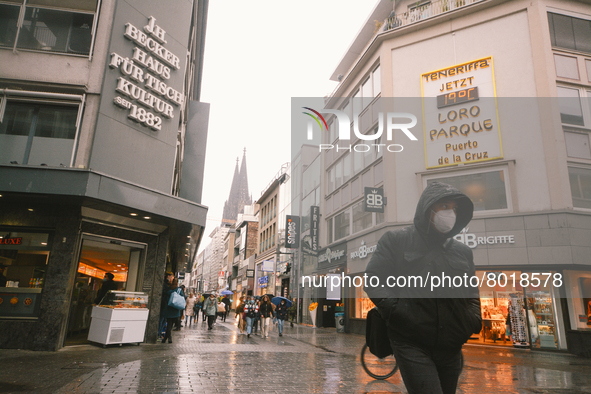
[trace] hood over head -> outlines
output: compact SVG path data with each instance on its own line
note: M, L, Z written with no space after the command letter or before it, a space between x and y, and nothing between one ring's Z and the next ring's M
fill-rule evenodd
M418 202L414 218L414 224L419 233L426 241L433 242L442 243L447 239L452 237L459 233L470 221L473 215L474 206L470 198L451 185L439 182L435 182L428 185L423 192ZM457 204L456 221L455 225L448 233L444 234L439 233L430 226L431 206L438 201L443 199L451 199L455 200Z

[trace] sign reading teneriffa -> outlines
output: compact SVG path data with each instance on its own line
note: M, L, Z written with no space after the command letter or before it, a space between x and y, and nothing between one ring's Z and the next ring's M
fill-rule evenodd
M433 168L498 159L503 157L499 124L492 56L422 74L421 78L423 101L426 164L426 168Z

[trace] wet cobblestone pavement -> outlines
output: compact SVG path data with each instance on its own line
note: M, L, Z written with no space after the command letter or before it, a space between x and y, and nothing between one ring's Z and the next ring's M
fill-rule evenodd
M58 352L37 352L18 350L0 350L0 393L224 393L228 392L251 393L406 393L399 372L385 381L377 381L366 375L360 364L359 353L364 341L363 336L348 334L337 334L334 329L315 329L303 326L286 327L283 338L273 331L267 340L256 336L241 335L229 319L226 323L218 323L211 332L201 322L174 333L173 344L143 344L139 346L128 345L103 348L95 345L68 346ZM591 393L591 360L563 353L551 353L501 347L466 345L464 349L465 366L457 393Z

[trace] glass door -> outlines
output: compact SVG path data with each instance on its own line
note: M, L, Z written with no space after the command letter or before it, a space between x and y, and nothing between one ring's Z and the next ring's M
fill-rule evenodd
M112 273L114 286L117 290L138 291L142 289L143 265L146 245L120 240L87 235L83 235L82 243L74 286L71 299L67 333L65 346L85 343L90 325L92 307L96 302L97 295L104 282L105 274Z

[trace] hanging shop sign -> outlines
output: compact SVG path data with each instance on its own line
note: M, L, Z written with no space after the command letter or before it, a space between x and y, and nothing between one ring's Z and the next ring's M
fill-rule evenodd
M364 187L364 212L371 212L384 213L384 197L383 188L378 188Z
M325 263L329 264L334 263L341 263L346 261L346 243L341 244L330 248L326 248L320 251L318 255L318 264Z
M274 266L275 262L272 260L264 260L262 263L262 271L264 271L269 272L274 271Z
M369 254L373 253L377 249L377 245L369 246L365 245L365 241L361 240L361 245L358 250L351 252L350 256L351 260L358 259L356 258L362 259L366 258Z
M264 288L268 286L269 278L268 276L264 276L258 279L258 283L260 288Z
M503 157L500 133L492 57L488 57L422 74L421 79L423 102L425 154L426 168L434 168L499 159Z
M515 244L515 236L512 234L506 235L484 236L476 236L476 234L468 233L469 228L467 227L454 237L455 241L456 240L463 243L473 249L480 245L508 244Z
M286 218L286 229L285 248L299 248L299 242L300 220L299 216L295 216L287 215Z
M246 278L254 278L254 274L255 270L253 269L247 269L246 272Z
M135 45L131 54L119 54L114 52L110 54L109 68L114 69L119 69L121 76L117 78L117 84L115 90L121 95L114 97L114 104L128 111L128 118L152 130L157 131L161 130L163 122L174 118L174 108L183 104L183 94L169 85L167 81L171 78L171 73L180 69L180 58L165 47L166 42L166 31L156 24L156 18L149 16L147 25L141 29L130 23L125 24L124 37L129 40Z
M318 251L319 233L319 228L320 206L311 206L310 209L310 248L314 254Z

